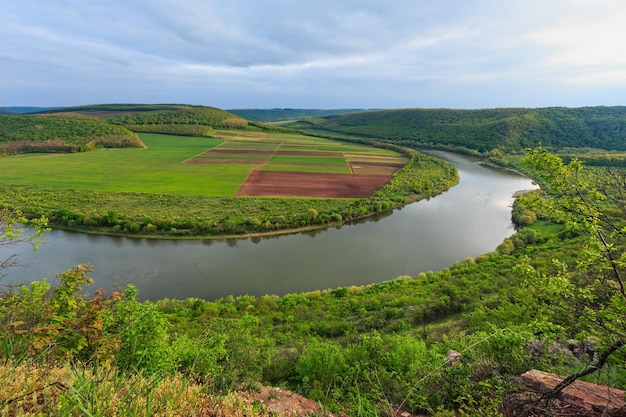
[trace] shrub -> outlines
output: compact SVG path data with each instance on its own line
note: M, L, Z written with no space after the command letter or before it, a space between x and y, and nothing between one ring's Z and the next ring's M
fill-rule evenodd
M158 310L155 304L149 303L142 304L137 301L138 290L130 284L124 291L121 300L113 306L108 322L107 331L118 336L120 344L119 350L116 352L115 359L118 366L123 369L144 369L149 372L164 372L171 371L176 367L175 359L168 334L170 326L165 315Z
M514 242L510 239L506 239L496 248L496 252L503 255L508 255L512 254L515 250L515 246Z

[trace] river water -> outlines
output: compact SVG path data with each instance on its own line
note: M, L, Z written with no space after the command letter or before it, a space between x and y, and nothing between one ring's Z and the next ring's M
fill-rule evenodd
M23 246L0 249L0 260L15 252L26 267L7 270L3 283L27 282L45 277L53 280L56 274L81 263L94 264L92 276L96 283L87 290L103 287L107 291L124 288L130 282L138 288L142 299L182 298L197 297L212 300L229 295L244 295L283 294L354 285L361 285L389 280L402 275L416 275L420 272L439 270L457 261L492 251L507 237L514 233L511 212L514 192L538 188L531 180L512 171L484 166L469 157L443 152L432 152L456 166L460 175L460 183L441 195L414 203L386 215L327 230L274 237L225 240L181 241L125 238L83 234L54 230L46 235L46 242L36 253Z

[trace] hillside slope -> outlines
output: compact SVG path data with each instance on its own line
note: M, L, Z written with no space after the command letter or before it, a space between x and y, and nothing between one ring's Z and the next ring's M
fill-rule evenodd
M75 113L96 118L100 118L105 122L115 125L123 126L134 132L173 134L195 136L210 136L213 129L226 129L230 128L247 129L252 125L246 120L229 112L212 107L175 104L100 104L61 108L50 111L49 113Z
M513 108L470 110L432 109L405 109L369 111L301 121L290 126L311 131L329 131L381 139L404 145L444 145L467 148L482 152L497 149L506 152L516 152L539 145L558 150L565 147L581 148L585 147L626 152L626 107L616 107L550 108L533 109L527 108Z
M101 104L49 109L33 115L13 114L0 115L0 154L12 154L26 152L75 152L88 150L98 147L142 147L143 143L134 132L159 133L195 136L212 136L215 129L228 129L232 128L248 130L277 130L278 128L264 128L226 111L211 107L170 104Z

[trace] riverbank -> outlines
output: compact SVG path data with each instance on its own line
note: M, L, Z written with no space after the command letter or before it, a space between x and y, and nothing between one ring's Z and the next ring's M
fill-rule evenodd
M12 271L12 282L25 282L45 276L50 277L75 265L88 262L94 265L94 289L101 287L109 291L131 283L138 288L142 299L201 297L210 300L231 295L287 294L341 286L365 285L402 276L440 270L460 260L490 252L515 231L511 219L512 196L516 191L534 187L529 179L506 171L487 169L472 159L452 154L444 154L457 169L461 180L457 185L438 195L369 217L324 228L280 235L263 235L247 238L179 239L171 240L99 235L53 230L46 235L47 243L36 252L25 249L18 254L30 267Z
M426 199L433 198L447 191L458 183L458 181L449 188L443 190L435 194L414 196L383 211L375 212L371 212L364 215L350 218L339 222L311 225L304 227L283 229L263 232L252 232L243 234L205 235L198 235L186 236L162 234L157 235L144 233L115 233L111 229L101 230L91 228L77 227L73 227L61 225L50 225L53 229L85 234L137 239L176 240L219 240L242 239L265 238L304 233L317 232L332 228L337 228L362 222L375 217L386 216L407 205Z

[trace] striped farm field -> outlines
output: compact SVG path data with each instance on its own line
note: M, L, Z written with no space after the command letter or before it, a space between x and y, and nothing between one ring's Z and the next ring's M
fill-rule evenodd
M273 178L297 173L303 182L302 191L291 180L289 195L304 197L336 197L337 190L330 195L307 195L311 181L317 181L320 173L338 177L331 181L348 184L356 179L355 174L379 175L384 178L374 183L385 183L407 158L392 151L361 145L293 134L237 131L215 131L216 138L189 137L155 134L139 134L147 148L130 148L66 154L23 154L3 158L0 167L0 183L34 186L50 189L134 192L188 196L227 197L246 194L247 189L253 195L259 195L255 188L253 172L275 172ZM366 162L377 169L364 169ZM316 176L307 179L306 173ZM275 195L286 195L280 192Z
M302 155L275 155L270 158L270 163L279 163L283 164L288 163L294 164L295 163L311 164L316 165L347 165L345 157L341 156L332 157L324 156L318 156L306 154Z
M316 165L302 164L294 165L273 163L263 165L257 168L258 171L271 171L294 172L328 173L339 174L351 174L353 173L351 169L348 165Z

